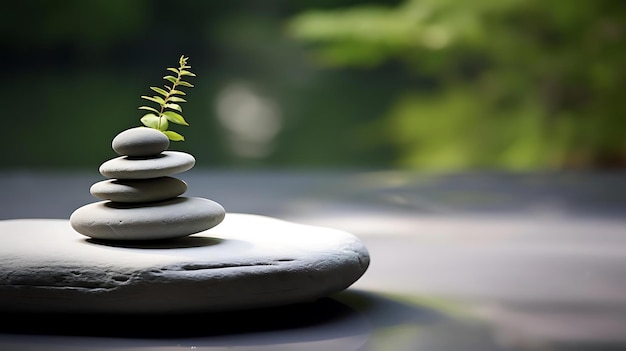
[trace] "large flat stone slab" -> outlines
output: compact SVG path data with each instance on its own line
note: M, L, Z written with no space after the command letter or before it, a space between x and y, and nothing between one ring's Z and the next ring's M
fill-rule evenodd
M223 311L275 306L311 301L347 289L364 274L370 262L369 252L358 238L350 233L330 228L304 225L252 214L228 213L221 224L211 229L187 237L162 241L140 242L101 242L75 232L65 219L20 219L0 221L0 311L24 312L115 313L175 313Z

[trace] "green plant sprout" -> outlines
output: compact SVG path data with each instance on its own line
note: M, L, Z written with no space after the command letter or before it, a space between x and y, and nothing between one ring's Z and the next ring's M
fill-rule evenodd
M184 137L180 134L174 131L168 130L170 122L181 125L189 126L182 115L182 108L179 104L187 101L179 96L186 96L185 92L181 91L181 87L193 88L192 84L181 79L185 76L193 77L197 76L188 70L192 67L187 64L188 57L181 55L178 68L167 68L167 70L176 74L176 77L169 75L164 76L163 79L171 83L171 85L164 85L165 89L157 87L151 87L149 88L160 95L152 96L140 96L144 99L158 104L160 108L155 108L148 106L140 106L139 109L151 112L146 114L140 119L144 126L159 130L165 134L171 141L184 141Z

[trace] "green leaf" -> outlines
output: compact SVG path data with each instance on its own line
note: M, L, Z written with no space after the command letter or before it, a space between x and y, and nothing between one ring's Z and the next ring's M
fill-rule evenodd
M168 96L168 92L160 88L156 87L151 87L149 88L156 92L164 96Z
M168 108L176 110L180 112L182 112L182 107L180 105L173 103L168 103L163 106L166 108Z
M172 76L167 75L169 76L164 76L163 79L167 80L174 84L176 84L177 78Z
M160 105L164 105L165 103L164 99L160 98L162 97L155 96L151 97L147 96L141 96L141 98L158 103Z
M185 70L181 70L180 73L181 76L190 76L194 77L197 76L193 73Z
M179 59L179 68L165 68L176 75L164 75L163 79L173 84L170 85L164 84L163 88L155 87L150 87L150 89L158 94L154 96L141 96L141 98L155 103L160 104L161 110L148 106L140 106L139 109L149 111L139 120L147 127L158 129L167 136L169 140L176 141L185 141L184 137L176 132L167 130L171 123L188 126L189 125L182 115L182 108L179 103L188 102L182 97L187 94L181 90L175 90L178 86L191 88L195 86L187 81L180 80L184 76L195 77L196 75L190 71L191 66L187 64L188 57L181 55Z
M170 121L170 122L178 124L187 126L189 125L185 120L182 115L172 111L167 111L162 114Z
M152 114L145 114L140 120L144 125L151 128L158 129L159 123L160 118L156 115Z
M183 136L173 131L163 131L164 134L172 141L183 141L185 140Z
M158 128L156 128L162 131L166 131L168 129L169 125L169 123L166 117L162 116L158 119L160 119L160 124Z
M168 101L177 102L186 102L186 100L182 98L174 96L170 96L168 99Z
M139 109L151 111L157 113L155 114L159 114L161 112L159 111L158 110L151 107L145 106L140 106Z

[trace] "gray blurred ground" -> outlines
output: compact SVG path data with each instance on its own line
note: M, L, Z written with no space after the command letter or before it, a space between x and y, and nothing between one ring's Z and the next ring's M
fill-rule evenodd
M379 294L411 306L443 306L441 310L452 310L484 323L489 332L473 330L472 324L450 325L440 330L444 335L437 339L435 329L425 329L437 342L429 346L412 339L395 349L410 349L417 346L438 350L473 349L467 341L482 337L491 339L488 343L476 342L478 350L614 350L626 348L626 173L620 173L473 174L443 175L388 171L247 171L195 169L178 176L189 184L188 196L201 196L220 202L228 212L255 213L307 224L333 227L351 232L362 239L370 251L372 262L366 273L350 290ZM71 172L65 173L15 171L0 173L0 219L23 218L67 218L75 208L97 200L89 194L89 186L103 178L96 172ZM372 309L372 318L383 318L385 309ZM368 342L362 349L379 350L374 342Z

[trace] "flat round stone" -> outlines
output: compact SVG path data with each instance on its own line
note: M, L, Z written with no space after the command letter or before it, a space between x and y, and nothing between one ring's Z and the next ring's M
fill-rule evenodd
M152 156L157 155L169 147L169 138L163 133L155 129L146 127L137 127L121 131L112 141L112 147L115 152L121 155L137 157Z
M107 161L102 164L99 169L100 173L107 178L128 179L142 179L162 177L177 173L181 173L190 169L195 165L195 158L191 155L187 153L176 151L164 151L160 154L152 157L138 158L126 156L121 156Z
M110 240L149 240L175 238L185 236L209 229L221 223L225 215L225 210L221 205L211 200L195 197L176 197L176 198L164 201L136 204L102 201L85 205L75 210L70 217L70 222L75 231L92 238Z
M187 184L183 181L179 179L171 177L158 177L160 178L138 179L111 179L98 182L92 185L90 189L90 193L97 198L119 202L132 203L158 201L176 197L186 192L187 188Z
M305 225L252 214L228 213L221 224L212 229L187 237L157 242L144 242L122 245L117 242L103 242L88 238L72 230L69 221L61 219L20 219L0 221L0 311L25 312L102 313L191 313L234 310L309 302L341 291L349 287L365 273L370 261L368 251L357 237L347 232L330 228Z

